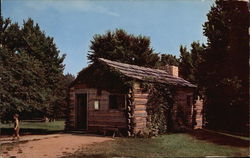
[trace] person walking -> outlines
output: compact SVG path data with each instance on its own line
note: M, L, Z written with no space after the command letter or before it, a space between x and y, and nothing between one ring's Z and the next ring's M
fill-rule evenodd
M14 122L14 130L13 141L15 138L19 139L20 137L19 132L20 128L19 115L18 114L14 114L13 116Z

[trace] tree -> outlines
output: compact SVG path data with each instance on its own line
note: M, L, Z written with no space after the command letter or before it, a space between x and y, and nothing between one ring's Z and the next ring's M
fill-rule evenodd
M204 79L200 72L200 68L203 62L203 57L202 59L205 49L205 45L195 41L191 43L191 49L189 50L181 45L180 48L180 57L179 62L180 76L185 79L198 86L195 92L195 97L200 96L200 97L204 97L203 90L204 92L202 85L201 87L200 80Z
M187 48L181 45L180 48L180 61L179 65L180 71L180 76L185 79L193 83L195 82L193 63L190 52L187 49Z
M68 95L68 91L70 84L74 81L75 77L71 74L67 73L69 74L63 75L63 76L61 80L59 81L60 87L58 90L58 98L53 106L50 106L50 112L51 110L50 117L51 119L60 118L64 118L66 117L66 113L69 111L68 108L68 101L69 97Z
M202 56L203 58L203 55L205 51L206 46L203 44L198 43L200 42L193 42L191 45L191 50L190 50L192 62L193 68L195 70L193 70L195 78L195 82L198 83L200 82L198 81L200 76L199 73L201 64L204 62Z
M0 54L1 70L1 89L1 106L0 104L2 120L10 117L12 113L19 112L33 114L38 114L41 116L50 115L50 109L62 99L61 95L60 82L63 77L63 72L64 66L62 63L64 59L64 55L60 57L59 53L53 41L53 38L46 36L45 33L40 30L38 24L34 24L33 20L29 19L25 21L21 29L17 23L12 24L10 20L1 18L0 23L1 35L0 33L1 50Z
M92 62L96 61L97 58L104 58L121 62L125 63L138 65L141 66L151 67L155 67L157 63L159 60L158 54L154 53L152 48L150 46L150 40L148 37L142 36L135 36L131 34L126 33L123 29L117 29L113 32L109 31L105 33L107 34L101 35L96 35L94 36L92 41L91 42L90 50L88 55L88 59Z
M167 65L171 65L178 66L179 64L179 60L178 59L175 55L169 54L161 54L160 60L160 64L158 64L162 66Z
M47 88L42 88L46 82L45 81L41 63L33 58L24 53L20 53L16 54L9 51L7 49L1 48L0 54L1 58L1 81L0 79L1 87L1 116L5 118L10 118L13 113L18 113L24 111L33 111L34 109L41 110L43 107L47 97L43 95L47 93Z
M236 132L240 132L249 130L247 124L249 123L248 118L249 105L248 100L248 73L249 67L248 63L249 43L248 33L249 23L249 16L248 7L246 2L217 0L211 8L210 12L207 14L208 20L204 25L204 34L208 40L206 49L203 55L204 62L202 64L200 72L203 77L200 81L201 85L205 88L206 102L206 119L208 127L215 129L219 129L228 130Z

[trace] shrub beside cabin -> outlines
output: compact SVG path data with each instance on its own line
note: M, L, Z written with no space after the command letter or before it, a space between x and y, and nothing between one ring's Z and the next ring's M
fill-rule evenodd
M140 133L144 133L148 134L152 133L154 129L158 129L157 132L160 133L159 129L162 128L170 129L191 128L201 128L202 121L202 117L201 113L202 103L193 104L193 96L196 86L178 76L178 67L172 66L163 67L165 70L154 69L127 64L117 62L101 58L98 59L98 60L81 71L69 89L70 100L69 103L69 111L68 118L66 122L66 130L80 130L104 132L108 130L115 130L127 135L131 135ZM159 119L162 123L156 121ZM162 109L158 108L162 105ZM160 119L163 119L163 124ZM170 98L169 99L165 101L166 98Z

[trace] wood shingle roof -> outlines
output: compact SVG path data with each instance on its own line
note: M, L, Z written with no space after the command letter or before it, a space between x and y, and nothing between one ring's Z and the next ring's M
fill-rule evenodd
M149 68L135 65L127 64L109 60L103 58L99 58L99 61L113 68L124 75L131 78L140 80L145 81L149 81L153 82L164 83L177 86L181 86L195 88L196 86L185 80L179 77L176 77L169 74L165 71L162 70Z

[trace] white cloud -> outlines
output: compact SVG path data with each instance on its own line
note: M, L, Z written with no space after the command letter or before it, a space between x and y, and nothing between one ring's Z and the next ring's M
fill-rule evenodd
M97 4L97 3L85 0L71 0L73 1L67 0L44 0L42 1L34 0L32 1L25 1L25 3L24 3L26 7L37 10L54 9L58 11L59 12L78 11L79 12L91 12L109 15L118 17L120 15L104 7Z

